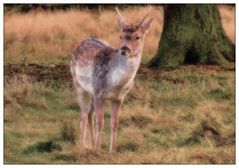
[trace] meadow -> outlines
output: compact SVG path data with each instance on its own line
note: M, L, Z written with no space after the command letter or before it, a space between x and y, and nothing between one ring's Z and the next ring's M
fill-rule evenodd
M113 155L108 153L110 134L109 120L110 116L108 103L106 104L105 123L102 138L102 150L98 152L90 148L80 153L78 143L79 133L79 118L80 110L77 104L74 91L69 73L68 64L71 58L71 54L79 41L91 36L101 38L118 47L119 44L118 30L115 25L116 11L107 9L100 11L80 10L72 9L64 11L46 11L38 10L27 13L5 12L4 17L4 65L5 69L4 84L4 163L10 164L21 163L102 163L128 163L133 164L192 163L235 164L235 72L223 69L217 66L207 65L186 65L173 70L151 70L144 65L152 58L157 49L163 25L163 11L161 6L152 6L151 14L155 17L155 22L145 41L144 53L142 63L135 80L135 86L127 96L121 111L117 143L117 152ZM220 6L220 12L224 29L231 40L235 44L235 7ZM131 6L122 10L122 14L127 17L127 21L132 21L144 14L146 7Z

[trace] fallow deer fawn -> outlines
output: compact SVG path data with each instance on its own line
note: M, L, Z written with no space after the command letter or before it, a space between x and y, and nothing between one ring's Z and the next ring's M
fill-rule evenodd
M78 102L81 110L80 114L80 147L84 147L85 142L86 130L88 127L89 138L91 145L100 150L101 133L104 122L104 115L103 106L104 100L110 100L112 110L110 123L111 129L110 148L110 152L114 152L116 147L116 137L119 120L119 112L125 96L133 86L134 78L139 67L141 60L145 36L151 25L153 18L147 19L148 13L139 21L135 24L126 24L117 7L116 10L118 15L117 24L121 32L120 38L121 40L121 45L119 49L115 48L109 44L99 39L92 38L82 41L74 52L70 65L74 85L76 90ZM94 140L93 121L93 113L95 109L96 121L96 136Z

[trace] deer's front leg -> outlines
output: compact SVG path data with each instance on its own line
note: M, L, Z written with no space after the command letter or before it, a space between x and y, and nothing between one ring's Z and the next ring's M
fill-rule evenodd
M94 101L94 106L96 117L96 136L95 145L96 149L100 150L100 149L101 133L103 125L104 125L104 118L103 103L103 99L99 98L95 98Z
M112 105L111 118L110 124L111 128L111 132L110 147L110 153L115 152L116 144L116 140L117 130L119 122L119 113L122 103L122 101L118 100L120 101L112 101L111 107Z

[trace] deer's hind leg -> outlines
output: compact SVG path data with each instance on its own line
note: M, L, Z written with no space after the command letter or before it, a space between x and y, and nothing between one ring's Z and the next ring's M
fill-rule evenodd
M77 98L80 108L80 146L82 149L85 145L85 141L86 135L87 128L86 130L88 124L89 118L93 118L92 117L88 117L92 115L93 111L91 107L90 108L91 100L91 95L86 91L80 87L78 87L76 88L77 94ZM89 122L89 123L91 126L92 129L92 122ZM93 137L93 133L89 135L91 136L92 135ZM90 132L93 132L93 130L91 131L90 129Z
M101 133L104 123L104 118L103 103L103 99L95 97L94 98L94 105L96 116L96 131L95 144L95 148L98 150L100 150Z
M94 115L94 102L93 98L92 98L89 103L88 106L89 110L88 119L88 126L89 140L91 144L91 145L93 148L95 144L94 137L94 131L93 127Z

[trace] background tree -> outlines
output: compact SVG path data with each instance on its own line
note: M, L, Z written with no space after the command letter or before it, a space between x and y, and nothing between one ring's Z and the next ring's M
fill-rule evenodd
M164 26L163 31L158 50L154 58L150 61L149 66L152 67L175 67L182 64L193 63L212 64L216 64L220 65L225 68L233 68L233 65L229 62L234 61L235 57L235 47L226 35L222 27L221 21L217 5L169 5L164 7Z

